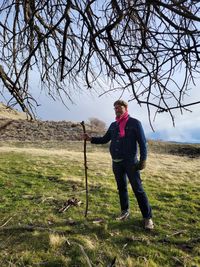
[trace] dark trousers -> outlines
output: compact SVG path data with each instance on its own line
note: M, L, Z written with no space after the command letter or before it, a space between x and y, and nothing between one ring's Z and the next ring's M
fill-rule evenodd
M122 211L130 209L129 208L129 200L127 186L127 176L128 178L130 183L133 191L137 200L138 204L142 214L143 218L151 218L152 216L152 211L146 194L143 188L142 183L140 176L140 172L139 171L135 171L133 162L124 160L118 163L114 162L113 163L113 172L115 176L116 181L119 194L121 209Z

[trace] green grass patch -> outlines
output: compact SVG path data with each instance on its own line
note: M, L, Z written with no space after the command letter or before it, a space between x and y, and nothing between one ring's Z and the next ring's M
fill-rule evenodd
M116 257L115 266L119 267L126 266L130 267L181 266L193 267L200 266L200 222L199 218L200 210L200 160L162 154L150 153L148 167L142 174L143 183L150 200L153 210L155 225L155 230L147 233L143 228L141 215L134 197L129 187L131 212L131 218L124 222L116 222L115 217L119 212L119 204L117 191L111 168L111 163L107 148L89 147L88 153L89 205L88 217L84 218L85 208L85 188L83 158L80 142L74 149L72 145L65 149L61 146L43 148L31 146L14 145L8 147L2 146L0 156L0 266L4 267L11 266L82 266L110 266ZM66 201L74 197L82 202L81 206L72 206L62 214L58 211Z

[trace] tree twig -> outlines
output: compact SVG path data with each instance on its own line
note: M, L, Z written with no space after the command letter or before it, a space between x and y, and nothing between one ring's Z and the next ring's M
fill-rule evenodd
M107 267L114 267L116 262L117 257L114 257L114 259L112 261Z
M14 217L10 217L7 221L0 226L0 228L2 228L8 224L8 222Z

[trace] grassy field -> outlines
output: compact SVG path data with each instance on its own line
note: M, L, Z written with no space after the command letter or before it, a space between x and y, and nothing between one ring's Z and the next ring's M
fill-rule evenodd
M122 267L156 267L175 266L196 267L200 265L200 158L191 158L184 156L173 155L150 150L147 168L142 173L143 184L150 200L153 210L155 225L155 230L148 232L143 229L141 215L134 197L130 189L130 196L131 214L130 219L124 222L119 222L114 219L119 213L119 204L117 191L111 168L111 162L107 148L88 145L88 150L89 208L87 219L84 217L85 209L85 184L83 160L82 143L57 144L51 145L46 144L26 145L22 143L9 144L0 143L0 266L49 266L54 267L58 266L83 267L87 266L104 267L111 266ZM66 211L60 214L59 210L65 202L73 198L81 202L80 206L72 206Z

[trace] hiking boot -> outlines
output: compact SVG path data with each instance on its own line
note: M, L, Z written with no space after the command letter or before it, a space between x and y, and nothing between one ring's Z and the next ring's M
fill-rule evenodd
M153 230L154 228L154 224L151 218L147 218L149 219L144 219L144 228L147 230Z
M119 217L116 218L116 220L121 221L122 220L126 220L129 216L130 215L129 211L122 211Z

